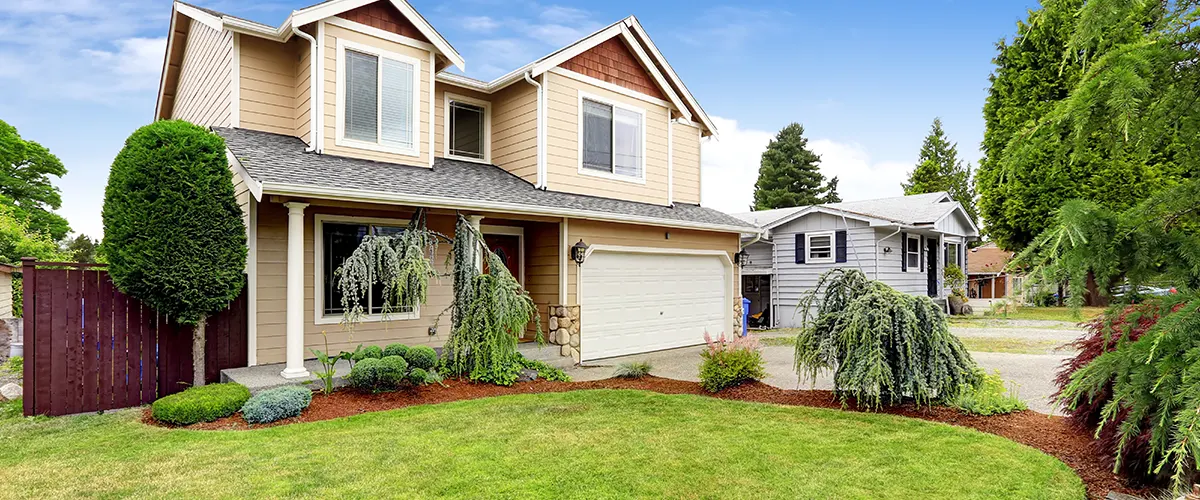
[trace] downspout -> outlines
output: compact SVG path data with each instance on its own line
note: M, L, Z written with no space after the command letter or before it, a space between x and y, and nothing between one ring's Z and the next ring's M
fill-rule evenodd
M755 234L754 238L744 245L741 245L739 251L744 250L755 243L761 240L763 236L763 232L761 231Z
M879 273L879 263L880 259L879 250L879 243L900 233L903 229L903 225L896 225L896 231L888 235L881 239L877 239L875 242L875 254L874 275L873 279L878 281ZM902 253L901 257L902 259L906 258Z
M317 40L313 37L292 25L292 34L301 38L309 41L311 46L310 53L310 88L314 98L310 98L310 144L304 151L310 153L318 150L317 145L318 139L317 130L318 112L315 86L318 81L317 61L320 55Z
M528 71L523 75L526 82L534 86L537 90L537 120L536 131L537 153L536 158L537 166L537 174L535 188L540 189L546 189L545 146L545 99L543 86L533 79L531 71Z

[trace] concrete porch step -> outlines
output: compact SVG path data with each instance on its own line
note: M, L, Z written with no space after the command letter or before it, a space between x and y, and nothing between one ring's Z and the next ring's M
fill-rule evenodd
M551 366L562 369L566 369L574 366L572 358L560 354L560 346L552 344L547 344L540 346L535 342L518 343L517 351L527 359L543 362Z
M304 364L309 373L308 377L290 379L284 378L280 374L286 365L282 363L261 365L221 370L221 382L234 382L246 386L253 395L268 389L292 385L304 385L315 390L322 387L322 383L313 373L323 368L316 359L306 360ZM340 361L335 365L336 373L334 380L335 387L341 387L349 384L346 379L350 371L349 363L345 361Z

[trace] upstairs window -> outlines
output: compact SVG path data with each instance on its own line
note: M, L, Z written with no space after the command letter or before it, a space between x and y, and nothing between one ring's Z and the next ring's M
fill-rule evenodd
M417 59L385 52L339 39L339 108L337 144L415 156L418 152L419 81L420 63Z
M446 112L446 156L452 158L476 161L490 161L488 138L489 132L488 116L489 106L487 102L468 99L463 97L447 95Z
M806 245L808 253L806 263L830 263L834 262L834 232L822 232L820 233L810 233L806 235L807 239Z
M588 97L582 97L580 101L581 113L581 172L605 174L626 180L644 181L644 112Z

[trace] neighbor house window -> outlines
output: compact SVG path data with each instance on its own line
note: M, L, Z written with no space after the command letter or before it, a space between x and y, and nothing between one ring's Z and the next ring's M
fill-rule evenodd
M644 141L644 112L590 98L581 98L581 137L582 157L581 169L586 172L599 172L627 178L643 179Z
M822 232L820 233L812 233L806 234L807 263L830 263L834 262L834 232Z
M481 101L473 101L462 98L447 96L446 112L447 156L455 158L488 161L488 107L486 103Z
M343 314L342 295L338 286L336 272L356 249L367 235L392 236L404 233L404 226L395 226L346 222L321 221L319 225L321 233L322 253L319 272L322 278L323 301L322 308L323 316L339 316ZM383 314L384 292L382 284L373 284L365 298L364 311L371 315ZM400 319L407 315L415 315L414 309L400 310L394 309L390 313Z
M340 144L411 155L416 155L418 150L418 103L420 62L413 58L381 51L338 39L340 59L339 87L341 94L338 140Z
M908 272L920 271L920 236L907 236L907 242L905 255Z

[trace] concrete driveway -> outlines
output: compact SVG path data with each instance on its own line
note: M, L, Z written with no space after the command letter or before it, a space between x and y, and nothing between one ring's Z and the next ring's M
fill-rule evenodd
M1053 379L1059 365L1075 353L1055 349L1079 336L1081 331L1069 323L1028 321L981 320L951 325L951 331L962 339L979 365L990 372L997 371L1007 382L1016 384L1019 397L1034 411L1051 414L1054 409L1049 398L1054 391ZM624 362L647 361L652 365L652 375L681 380L698 381L698 367L703 346L698 346L589 362L585 366L568 368L567 373L576 381L596 380L611 377L614 367ZM766 364L767 377L764 383L786 389L832 389L832 373L820 373L815 382L808 380L800 381L794 369L793 360L794 348L790 345L763 345L763 354ZM765 332L762 337L780 337L793 334L785 331Z

